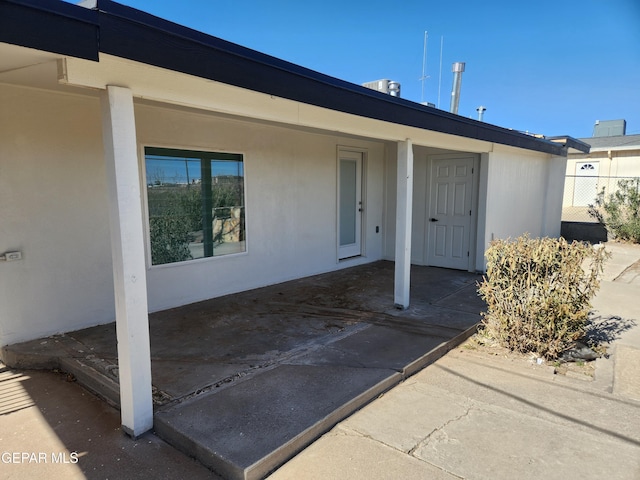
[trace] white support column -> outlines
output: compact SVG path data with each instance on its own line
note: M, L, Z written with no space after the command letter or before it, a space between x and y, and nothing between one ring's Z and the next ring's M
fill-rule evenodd
M137 146L132 92L127 88L108 86L102 97L102 115L103 137L107 175L115 298L122 429L134 439L153 427L153 407L151 389L151 369L146 274L140 182L137 154Z
M398 142L397 155L397 198L396 221L395 262L394 301L396 308L408 309L410 298L411 238L413 185L413 149L411 139L403 142Z

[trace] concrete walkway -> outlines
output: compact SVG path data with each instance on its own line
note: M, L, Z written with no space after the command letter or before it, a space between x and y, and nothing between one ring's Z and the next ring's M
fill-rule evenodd
M87 479L94 480L117 479L140 480L154 479L163 480L185 479L196 480L214 480L219 478L198 462L181 453L150 432L135 441L123 434L120 428L120 415L118 411L74 382L68 381L67 375L45 371L18 371L7 368L0 363L0 478L4 480L74 480Z
M605 323L605 333L612 340L609 359L598 359L594 379L554 374L554 367L511 358L498 357L462 348L456 349L341 423L269 477L270 480L307 479L458 479L582 479L640 479L640 307L637 299L640 292L640 247L610 243L606 248L614 254L606 268L601 290L594 302L595 319Z

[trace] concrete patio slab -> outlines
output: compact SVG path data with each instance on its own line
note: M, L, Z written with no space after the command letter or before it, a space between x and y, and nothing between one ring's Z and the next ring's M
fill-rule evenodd
M154 385L162 385L162 391L173 399L181 398L190 394L224 382L229 379L251 370L250 364L232 363L223 364L202 360L175 360L155 359L152 363L152 372Z
M338 422L402 380L431 363L472 334L484 304L475 294L476 274L428 267L412 267L412 302L409 310L399 310L393 307L393 262L375 263L328 273L150 314L150 334L156 430L164 439L229 479L258 479L280 465ZM2 356L16 368L61 368L73 374L79 382L116 405L119 399L117 353L114 323L3 348Z
M258 479L291 457L361 405L369 401L399 382L402 375L384 369L358 368L335 366L283 365L216 393L204 394L175 407L161 410L155 416L155 429L162 437L171 439L171 443L186 452L195 452L198 459L226 478Z
M372 325L362 331L326 346L311 353L286 361L287 364L302 365L313 365L344 366L356 368L379 369L386 369L402 373L405 367L416 359L451 339L451 335L445 337L440 336L420 334L395 330L391 328Z

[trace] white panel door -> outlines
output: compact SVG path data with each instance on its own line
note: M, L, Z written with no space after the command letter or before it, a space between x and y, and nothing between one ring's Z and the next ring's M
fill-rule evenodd
M474 156L467 157L431 159L429 204L427 259L429 265L448 268L467 270L469 265L469 260L472 222L472 201Z
M362 152L344 151L340 149L338 161L338 258L342 259L362 255L361 241L362 215L363 208L362 201L362 162L363 156Z
M573 206L587 206L590 204L594 204L598 191L599 162L576 162L576 174L574 188Z

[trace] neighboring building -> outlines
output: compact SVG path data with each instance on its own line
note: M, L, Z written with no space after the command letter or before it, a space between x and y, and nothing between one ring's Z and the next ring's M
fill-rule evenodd
M566 154L571 148L587 152L589 147L572 139L544 140L428 107L333 78L105 0L86 8L59 1L0 0L0 252L20 251L23 259L0 264L0 346L117 320L122 426L134 436L152 427L148 313L279 282L384 259L396 261L395 304L408 307L410 263L476 271L485 269L484 252L491 240L528 233L534 236L559 236Z
M588 215L588 206L594 204L597 194L604 188L606 193L613 193L620 179L640 178L640 134L632 135L626 135L626 123L623 119L613 121L599 121L594 125L594 137L579 139L591 147L589 152L570 153L568 157L565 188L563 200L563 221L584 222L595 222L596 220Z

